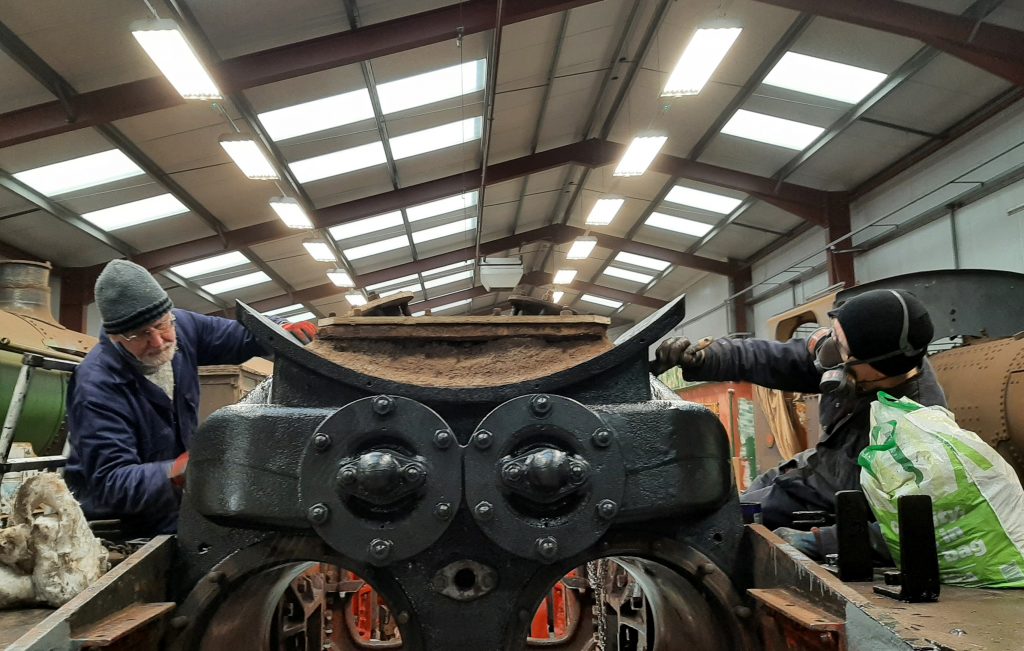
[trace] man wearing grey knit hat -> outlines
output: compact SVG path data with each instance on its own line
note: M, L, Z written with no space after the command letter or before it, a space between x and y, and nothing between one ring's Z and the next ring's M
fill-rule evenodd
M113 260L102 270L95 284L95 297L102 321L100 340L76 370L69 388L68 419L72 449L64 476L90 519L120 518L126 537L144 537L175 532L190 439L198 426L199 365L237 364L266 352L239 322L173 308L169 295L146 269L126 260Z

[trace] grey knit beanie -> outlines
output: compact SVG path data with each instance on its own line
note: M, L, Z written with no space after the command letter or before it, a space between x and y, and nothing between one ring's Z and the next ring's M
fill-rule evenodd
M108 263L97 278L94 292L97 305L102 318L104 330L109 334L121 334L147 325L154 322L171 310L173 306L169 296L152 275L144 268L130 261L116 259Z

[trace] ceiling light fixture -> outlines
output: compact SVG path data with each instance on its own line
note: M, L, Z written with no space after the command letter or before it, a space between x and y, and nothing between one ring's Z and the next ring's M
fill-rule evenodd
M577 270L571 269L560 269L555 274L553 280L553 284L562 285L566 285L572 282L577 274Z
M279 175L258 142L250 136L240 134L224 135L219 140L221 145L245 176L254 180L274 180L279 179Z
M593 237L579 237L571 245L566 257L571 260L578 260L587 259L597 244L597 239Z
M158 19L134 23L131 28L132 34L151 59L175 89L186 99L218 99L222 96L217 86L190 45L177 24L171 19Z
M613 176L629 177L643 175L646 171L667 140L667 136L637 136L632 141L613 173Z
M303 245L309 253L316 261L323 262L338 262L331 247L327 243L320 240L304 240Z
M700 92L726 55L743 29L735 26L726 28L699 28L689 42L671 74L661 95L665 97L675 97L695 95Z
M606 226L611 223L624 203L624 199L617 197L605 197L597 201L586 219L586 225L593 226Z
M344 288L354 288L355 285L351 276L345 269L334 268L326 273L330 281L336 286Z
M289 197L275 197L270 200L270 206L285 224L288 228L301 229L312 229L313 225L309 217L304 209L297 199Z

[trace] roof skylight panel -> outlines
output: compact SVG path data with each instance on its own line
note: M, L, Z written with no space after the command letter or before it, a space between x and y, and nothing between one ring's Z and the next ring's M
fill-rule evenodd
M257 114L259 119L273 141L277 141L317 132L360 121L373 118L374 114L368 91L363 88L356 90Z
M650 269L657 271L662 271L671 266L670 262L626 252L619 252L614 259L619 262Z
M423 272L421 273L424 277L457 269L459 269L468 265L472 264L473 260L466 260L461 262L456 263L440 267Z
M309 320L315 319L315 315L311 312L307 311L292 316L284 317L291 323L296 323Z
M722 129L722 133L800 151L804 149L820 136L824 128L777 117L739 109Z
M346 258L350 260L356 260L367 257L402 248L409 245L409 240L406 234L355 247L345 249L343 252Z
M482 117L478 116L399 136L391 137L389 142L394 160L398 160L462 144L480 138L482 131Z
M419 284L409 285L410 286L401 287L385 291L379 293L382 298L386 297L403 292L409 292L414 294L421 291L421 287Z
M251 262L242 252L234 251L208 258L170 267L171 271L185 278L192 278L242 265Z
M418 244L448 236L454 235L471 231L476 227L476 217L465 219L418 231L412 233L412 238L414 243Z
M561 269L555 272L553 279L553 284L564 285L571 283L574 279L578 272L578 270L572 269Z
M477 205L478 197L478 191L474 190L463 194L454 196L407 208L406 213L410 222L417 221L444 214L466 209Z
M261 271L255 272L203 285L202 289L214 294L220 294L268 282L271 280L267 274Z
M371 291L378 291L389 287L395 285L408 283L417 280L417 274L413 274L411 275L405 276L366 286L366 290Z
M397 211L342 224L329 228L330 235L336 240L350 239L382 231L391 228L403 225L403 220L400 212Z
M46 196L53 196L140 175L145 173L121 151L117 149L113 149L12 174L15 178Z
M188 212L189 209L170 193L152 197L82 214L83 218L106 231L110 231L137 225Z
M294 162L288 165L300 183L306 183L363 169L388 162L381 141L371 143Z
M793 52L786 52L764 80L765 84L852 104L858 103L887 78L886 74L850 65Z
M268 311L262 313L266 316L277 316L295 312L301 310L305 310L305 306L301 304L294 304L292 305Z
M612 308L618 308L622 306L622 302L590 294L584 294L580 296L580 300Z
M469 279L473 277L473 270L467 270L436 278L431 280L425 281L424 286L429 289Z
M721 214L729 214L741 204L743 200L683 186L675 186L664 199L672 203L693 207Z
M678 233L697 237L701 237L712 229L712 225L696 221L655 212L651 214L645 222L645 225L671 231Z
M642 284L646 284L653 280L654 276L612 266L608 266L603 273L607 275L638 283Z
M451 309L468 304L473 299L463 299L439 306L432 309L434 313Z
M486 74L486 60L480 59L377 85L377 90L382 112L386 114L450 99L484 89Z

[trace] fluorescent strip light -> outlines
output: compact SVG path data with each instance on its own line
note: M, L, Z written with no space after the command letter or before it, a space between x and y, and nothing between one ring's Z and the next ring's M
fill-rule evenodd
M346 288L350 288L354 287L354 284L350 274L346 271L342 269L332 269L327 272L327 275L330 281L336 286Z
M852 104L859 102L886 79L886 74L828 60L791 52L786 52L762 83Z
M689 42L671 74L661 95L675 97L695 95L700 92L726 55L743 29L735 26L734 28L706 28L698 29Z
M473 270L468 270L448 275L427 281L424 283L424 287L429 289L448 284L472 278L473 276Z
M407 236L403 234L395 237L355 247L349 248L344 250L344 256L350 260L355 260L398 249L409 245L409 241Z
M221 99L221 93L209 74L177 25L173 20L161 19L132 24L132 34L150 58L180 95L186 99Z
M743 200L682 186L675 186L666 197L665 201L697 208L721 214L729 214L741 204Z
M272 180L279 179L279 175L260 145L252 138L240 135L233 135L220 137L221 145L246 177L255 180Z
M414 243L418 244L448 236L459 234L471 231L476 227L476 218L474 217L418 231L412 233L412 238Z
M238 251L235 251L180 265L169 267L172 272L186 278L196 277L249 263L250 261L245 255Z
M553 280L553 284L562 285L566 285L572 282L577 274L577 270L571 269L560 269L555 274Z
M657 271L662 271L671 266L670 262L626 252L621 252L616 255L614 259L619 262L651 269Z
M578 237L571 245L566 257L571 260L580 260L588 258L591 253L594 249L597 243L596 237Z
M480 59L461 64L377 85L377 90L382 112L387 114L452 98L482 90L485 84L486 60Z
M413 274L407 276L390 280L384 282L371 285L367 285L365 289L369 291L377 291L393 285L406 283L417 280L417 274Z
M341 240L353 238L375 233L391 228L403 225L402 213L396 211L335 226L329 229L331 236L336 240Z
M317 240L308 240L303 242L303 245L309 253L316 261L323 262L336 262L337 260L331 247L325 242Z
M420 292L422 288L419 284L409 285L411 286L402 287L382 292L380 292L380 297L382 298L397 294L403 292L407 292L415 294Z
M284 317L291 323L296 323L304 321L312 320L316 318L312 312L307 311L292 316Z
M394 160L398 160L462 144L477 139L481 137L482 118L478 116L396 137L391 137L389 142Z
M634 138L615 170L612 176L639 176L645 173L647 169L667 140L667 136L639 136Z
M164 194L153 197L83 214L82 217L105 231L111 231L144 223L187 212L189 209L171 194Z
M723 133L799 151L804 149L820 136L824 128L745 110L739 109L722 129Z
M48 197L141 175L145 173L121 151L114 149L12 174L15 178Z
M456 263L422 272L422 276L429 276L435 274L460 268L472 264L472 260L467 260L465 261Z
M564 295L564 291L556 291L552 293L551 302L555 303L559 303Z
M305 309L305 306L301 304L294 304L289 306L268 311L263 313L266 316L276 316L299 310Z
M621 302L601 297L589 294L584 294L580 296L580 300L612 308L618 308L624 304Z
M654 276L633 271L611 266L610 266L605 269L603 273L607 275L642 284L646 284L653 280Z
M611 223L624 203L624 199L612 197L601 198L597 201L586 219L586 225L599 226L605 226Z
M289 197L275 197L270 200L270 206L285 224L288 228L303 229L312 229L313 225L301 204L296 199Z
M691 236L701 237L709 232L714 226L705 223L655 212L651 214L645 222L645 225Z
M446 304L432 309L434 313L447 310L464 305L470 303L472 299L465 299Z
M364 306L367 302L367 300L361 293L356 292L345 295L346 300L354 307Z
M290 169L300 183L306 183L386 163L387 159L381 141L376 141L371 143L294 162L289 164Z
M272 140L278 141L317 132L360 121L373 118L374 114L369 94L365 87L357 90L294 105L258 114L258 117Z
M411 207L406 210L407 218L412 222L444 214L466 209L477 204L478 192L474 190L463 194Z
M255 272L232 278L204 285L202 285L202 289L214 294L219 294L263 283L268 282L271 280L267 274L261 271Z

